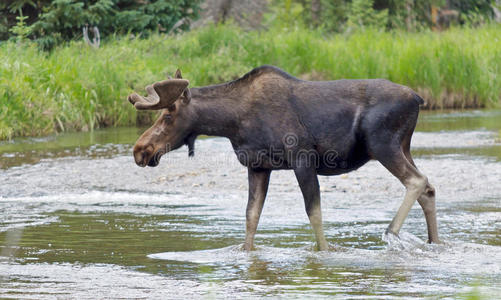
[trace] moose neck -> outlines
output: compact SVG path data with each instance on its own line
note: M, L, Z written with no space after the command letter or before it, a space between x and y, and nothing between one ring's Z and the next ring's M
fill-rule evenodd
M191 88L192 100L190 104L195 115L194 131L197 134L226 137L232 140L238 135L239 119L239 115L241 115L242 109L243 92L241 87L226 84L219 85L200 88Z

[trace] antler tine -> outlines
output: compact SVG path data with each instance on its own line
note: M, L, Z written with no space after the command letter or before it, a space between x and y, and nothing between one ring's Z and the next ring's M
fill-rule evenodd
M160 101L159 97L157 93L153 87L153 85L148 85L145 89L148 95L145 97L141 96L136 93L131 94L128 98L129 102L130 102L136 107L134 108L142 110L149 109L156 109L156 107L159 103Z
M155 104L159 102L159 96L155 90L153 86L154 85L148 85L145 89L147 92L148 96L143 99L147 100L150 103Z
M154 110L166 108L173 104L182 94L185 89L188 85L189 81L182 79L171 79L162 81L149 85L145 88L148 95L145 97L141 96L136 93L131 94L128 98L129 102L133 104L137 110Z

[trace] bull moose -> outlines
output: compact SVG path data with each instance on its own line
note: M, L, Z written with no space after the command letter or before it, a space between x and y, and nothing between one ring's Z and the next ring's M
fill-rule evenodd
M254 69L240 78L226 83L196 88L188 88L189 81L182 78L181 73L178 69L174 77L146 86L148 96L144 97L134 93L127 98L138 110L162 110L161 114L152 127L143 133L134 146L133 152L136 164L142 167L158 165L161 155L187 144L191 156L194 152L194 142L197 136L204 135L225 137L229 139L240 163L247 167L249 188L246 215L246 233L244 249L248 251L253 249L254 238L267 192L271 170L293 169L304 199L306 211L315 235L318 250L328 250L328 244L323 233L318 175L338 175L357 169L373 158L377 160L403 183L406 189L404 200L385 233L397 235L412 206L417 199L424 212L428 233L428 243L438 243L434 187L428 183L427 177L419 172L411 156L410 149L411 138L416 125L420 105L425 102L410 88L381 79L321 81L305 81L294 77L276 67L266 65Z

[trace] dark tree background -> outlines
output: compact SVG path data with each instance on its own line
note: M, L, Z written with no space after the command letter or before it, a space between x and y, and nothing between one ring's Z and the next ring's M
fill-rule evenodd
M223 23L229 20L247 29L255 29L263 27L262 22L266 14L274 14L279 26L299 23L314 28L321 28L328 32L338 32L350 30L354 27L376 27L387 30L398 29L413 31L429 28L444 29L453 24L473 26L484 23L494 18L497 4L496 0L252 0L71 0L0 0L0 41L20 36L35 40L44 49L49 49L64 41L82 38L82 29L85 25L98 27L102 37L106 38L116 34L131 33L137 35L146 36L152 32L170 32L174 27L185 31L200 16L194 26L202 26L209 23ZM292 13L300 11L299 15Z
M331 31L343 31L346 27L348 20L356 16L366 16L366 20L360 20L362 24L367 21L376 17L377 13L386 11L387 16L383 25L388 29L393 29L418 30L422 28L431 28L434 24L432 9L434 5L437 9L437 20L442 16L451 18L453 15L457 24L465 24L474 16L479 16L483 17L487 20L494 17L494 8L496 4L496 0L275 0L274 2L278 5L285 2L293 3L301 5L304 9L302 14L303 20L307 25L314 27L322 27ZM376 14L367 14L367 8L373 8ZM365 11L356 11L363 7Z
M189 20L195 18L199 11L200 0L52 0L2 0L0 4L0 39L5 40L11 36L10 28L17 23L16 17L22 14L26 17L25 21L29 27L29 37L37 41L44 48L50 48L54 45L63 41L82 37L82 29L84 25L97 26L103 36L114 34L129 33L146 35L152 31L168 32L179 20L185 18ZM187 22L179 28L184 29L189 28Z

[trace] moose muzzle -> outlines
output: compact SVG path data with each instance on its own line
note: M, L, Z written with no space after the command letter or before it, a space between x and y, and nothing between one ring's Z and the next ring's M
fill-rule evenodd
M149 145L145 147L140 146L136 145L134 148L133 152L135 161L138 166L143 167L147 166L154 167L158 165L160 157L161 156L159 152L154 152L153 146Z

